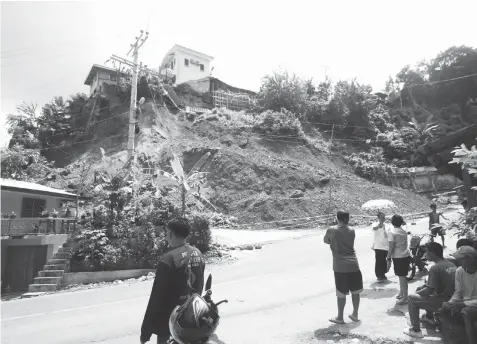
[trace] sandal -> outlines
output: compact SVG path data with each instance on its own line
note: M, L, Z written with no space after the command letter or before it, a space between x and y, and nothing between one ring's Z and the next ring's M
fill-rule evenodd
M406 299L407 300L400 299L400 300L396 302L396 305L400 306L408 304L408 300Z
M354 317L353 315L349 315L348 317L354 322L360 322L360 320L359 319Z
M335 318L332 318L328 320L331 322L339 325L343 325L346 323L342 320L339 320Z

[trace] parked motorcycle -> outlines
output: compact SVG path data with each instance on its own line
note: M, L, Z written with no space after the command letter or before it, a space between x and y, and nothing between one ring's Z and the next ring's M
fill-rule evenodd
M206 344L213 335L218 327L220 318L218 310L218 306L223 303L227 303L228 299L216 303L211 299L212 291L211 291L212 277L210 274L206 282L204 297L196 293L191 297L182 305L175 308L170 317L169 326L171 333L171 337L167 344Z
M408 281L414 279L417 268L420 272L427 271L427 267L428 263L426 254L427 250L426 244L422 244L422 240L425 236L429 236L429 234L418 235L414 235L410 232L408 232L408 235L412 235L409 247L412 255L411 258L411 263L409 269L410 274L407 278Z

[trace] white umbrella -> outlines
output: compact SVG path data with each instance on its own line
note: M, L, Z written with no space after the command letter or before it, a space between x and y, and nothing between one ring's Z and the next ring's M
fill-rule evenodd
M382 199L378 199L376 200L371 200L363 204L361 208L365 211L371 215L377 215L378 212L382 212L386 214L387 215L389 215L397 210L397 208L393 201Z

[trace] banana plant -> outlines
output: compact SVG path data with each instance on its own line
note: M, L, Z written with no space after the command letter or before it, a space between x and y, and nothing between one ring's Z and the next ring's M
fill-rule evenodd
M165 172L167 171L160 170L157 179L158 183L162 179L164 184L171 182L177 187L179 188L181 194L182 214L185 214L186 208L186 199L189 192L202 203L203 203L215 210L217 209L206 198L198 193L190 191L194 188L199 187L204 184L204 178L205 172L199 172L212 153L208 152L196 163L188 174L184 173L183 167L177 155L173 154L173 158L171 162L171 166L173 173ZM168 181L161 178L161 176L166 177Z
M424 139L429 136L433 136L433 131L439 127L439 126L434 123L436 122L432 122L433 116L434 115L429 115L424 123L419 123L414 116L413 118L412 116L412 121L408 123L415 128L414 129L418 132L419 136L419 139Z

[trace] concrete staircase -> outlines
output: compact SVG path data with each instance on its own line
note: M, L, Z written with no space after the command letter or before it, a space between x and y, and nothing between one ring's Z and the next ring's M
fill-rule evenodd
M33 284L29 285L28 293L22 295L22 297L30 297L39 295L48 292L54 292L60 287L61 287L64 274L69 271L69 261L71 253L73 249L73 239L68 239L58 250L58 252L54 254L53 258L48 260L47 264L44 266L43 270L39 271L38 277L34 278Z

